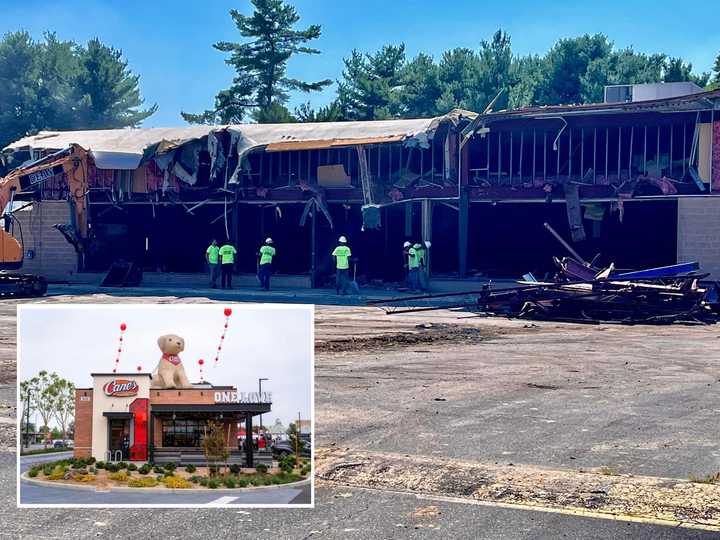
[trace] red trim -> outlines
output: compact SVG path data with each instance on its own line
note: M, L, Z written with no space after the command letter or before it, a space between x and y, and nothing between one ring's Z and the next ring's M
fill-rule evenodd
M148 458L148 426L149 398L137 398L129 405L129 411L133 413L134 427L134 439L133 444L129 450L129 460L134 461L146 461Z

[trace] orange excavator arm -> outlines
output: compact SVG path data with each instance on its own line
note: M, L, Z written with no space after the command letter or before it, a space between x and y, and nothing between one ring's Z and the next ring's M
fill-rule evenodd
M88 190L87 166L88 162L88 153L78 145L72 145L68 148L32 163L27 166L16 169L0 180L0 213L4 213L7 205L13 198L24 198L25 195L37 193L44 182L58 174L65 173L69 194L74 207L75 220L74 227L78 238L83 239L87 238L88 232L87 204L86 197Z

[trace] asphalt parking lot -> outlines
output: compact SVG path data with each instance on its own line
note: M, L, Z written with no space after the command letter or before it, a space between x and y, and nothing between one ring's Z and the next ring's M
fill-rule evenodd
M333 306L316 309L316 441L320 449L337 449L405 457L408 463L430 458L477 466L510 467L524 481L540 468L546 478L563 475L569 479L562 489L572 489L572 481L589 471L602 472L609 499L615 488L645 478L662 478L666 484L694 486L686 480L720 471L720 452L716 439L720 372L716 365L720 344L716 327L635 327L540 324L500 319L462 318L448 311L389 317L372 308ZM501 499L448 498L422 484L396 491L382 485L373 486L358 474L344 482L340 474L317 481L315 510L224 510L167 510L19 511L3 504L6 534L43 538L43 526L53 522L53 538L71 530L77 535L114 537L141 532L140 519L166 537L236 536L238 529L259 538L430 537L487 538L716 538L718 533L693 520L652 519L652 509L644 509L649 517L604 513L602 506L581 512L556 500L539 505L531 493L518 493L511 505ZM14 378L14 322L12 303L0 306L0 351L2 372ZM134 299L84 295L46 298L42 301L121 301L208 302L207 298L147 297ZM7 503L14 500L14 472L11 453L2 458L2 494ZM716 520L720 507L718 486L701 486L704 495L718 501L707 516ZM701 525L705 530L678 527Z

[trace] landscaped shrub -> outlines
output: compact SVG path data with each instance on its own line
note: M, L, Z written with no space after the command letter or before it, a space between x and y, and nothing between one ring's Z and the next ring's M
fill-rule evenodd
M191 464L190 464L185 467L185 471L189 473L192 473L196 471L197 470L195 466Z
M301 475L303 476L307 476L311 471L311 465L309 464L305 464L301 470Z
M210 465L208 468L209 473L211 476L214 475L218 474L219 470L219 466L215 465Z
M95 463L96 461L96 459L92 456L85 459L87 465L91 465Z
M247 487L248 483L248 481L247 479L243 477L239 477L237 480L237 486L241 488Z
M255 468L257 472L262 474L267 473L268 469L267 465L263 464L257 464Z
M183 478L175 476L167 476L163 478L163 482L168 488L179 489L183 489L190 488L193 486L190 482Z
M229 476L225 478L224 477L223 483L225 487L230 488L235 488L236 486L236 481L233 477Z
M176 464L171 462L164 465L164 467L166 471L172 472L176 469L177 465Z
M200 482L201 477L197 475L194 475L189 478L189 481L196 484Z
M92 482L96 479L96 475L92 474L86 474L84 475L79 475L75 477L75 480L86 483Z
M170 471L168 472L166 472L162 475L165 477L171 477L175 475L174 472Z
M240 465L236 464L231 464L229 467L230 472L234 474L236 474L240 473L241 469Z
M49 476L53 471L55 467L55 463L47 463L42 466L42 471L45 476Z
M113 463L108 463L105 465L105 469L109 472L111 473L118 472L119 470L119 468L117 464Z
M164 471L163 467L156 465L153 468L153 472L158 473L156 474L164 473Z
M128 477L127 471L123 470L122 471L114 472L108 475L111 480L119 481L122 482L127 481Z
M33 467L28 472L28 476L32 478L34 478L38 476L40 469Z
M152 469L150 465L146 463L147 464L143 464L138 470L139 473L143 475L147 475L151 470Z
M211 489L215 489L219 487L219 482L218 480L213 478L214 479L209 479L207 483L207 487Z
M133 463L129 463L127 467L127 470L130 471L135 471L139 468Z
M126 469L128 465L126 462L120 461L117 465L119 469Z
M208 485L209 479L206 477L200 477L199 482L201 486L207 487Z
M128 480L128 487L136 487L140 488L145 487L156 487L159 483L155 478L149 477L143 478L132 478Z
M51 480L58 480L63 479L66 471L65 467L60 466L56 466L49 475L47 475L48 479Z
M106 465L104 461L97 461L95 464L96 468L99 469L105 469Z

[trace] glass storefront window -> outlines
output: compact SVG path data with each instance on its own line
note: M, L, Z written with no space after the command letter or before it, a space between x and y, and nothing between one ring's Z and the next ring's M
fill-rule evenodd
M162 447L199 447L206 422L205 420L191 419L163 419L162 424Z

